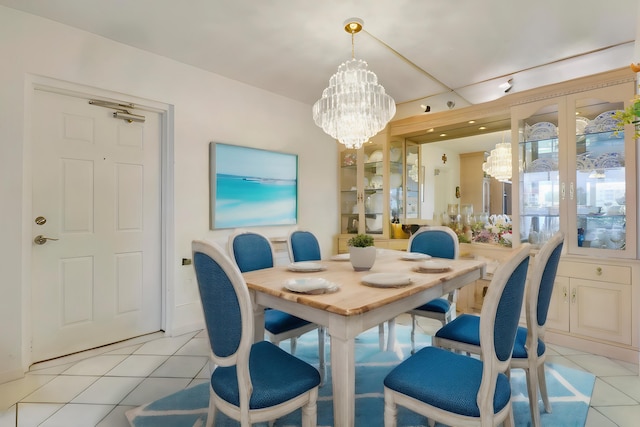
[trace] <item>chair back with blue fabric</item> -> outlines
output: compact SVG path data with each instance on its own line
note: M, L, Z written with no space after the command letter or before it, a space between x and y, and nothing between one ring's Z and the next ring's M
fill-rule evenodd
M408 244L408 251L423 253L438 258L457 259L459 255L459 243L457 235L451 228L444 226L427 226L419 228L411 237ZM447 294L446 298L438 298L428 302L410 311L412 323L411 336L411 353L415 353L416 316L431 318L440 321L444 326L455 317L455 304L457 297L457 289Z
M444 226L426 226L421 228L409 238L408 249L409 252L418 252L430 255L437 258L457 259L459 255L459 243L457 235L451 228Z
M546 359L546 345L544 341L545 327L559 263L564 241L564 233L558 232L541 247L535 258L535 263L530 277L528 290L525 304L526 328L520 327L517 334L516 341L511 362L511 368L523 368L526 374L530 408L533 426L537 427L541 425L538 402L538 389L547 413L552 411L550 400L548 396L544 364Z
M289 255L291 262L300 262L321 260L321 251L318 240L314 234L308 231L298 230L294 230L289 235L287 239L287 243Z
M246 272L275 267L275 255L271 241L264 235L254 231L238 230L229 237L228 244L228 251L231 257L235 262L241 272ZM289 339L290 343L291 354L295 354L298 337L314 329L318 329L319 350L319 369L324 380L326 370L324 352L325 330L317 325L288 313L269 308L265 312L265 330L270 341L277 345L283 341Z
M544 364L546 356L546 346L544 342L545 325L557 270L563 246L564 236L563 232L558 232L541 247L534 259L529 277L524 305L527 327L518 326L510 364L511 369L516 368L525 369L532 422L533 427L540 427L540 418L538 400L539 389L546 411L551 413L551 406L547 391ZM480 322L477 316L468 314L463 314L439 330L433 338L433 345L439 347L476 354L481 354Z
M537 332L540 337L543 338L546 323L557 271L563 247L564 239L564 232L558 232L544 244L535 258L536 267L540 263L540 267L534 269L530 279L531 283L539 283L538 287L532 286L527 302L526 310L528 310L527 317L531 319L531 325L537 325Z
M228 251L230 255L235 261L242 273L267 268L272 268L275 264L275 258L272 244L270 240L265 236L257 232L241 231L237 231L230 236L228 242Z
M316 404L320 375L314 367L282 350L273 344L265 341L254 343L254 332L253 309L248 289L239 269L217 244L194 240L192 244L193 260L211 352L211 360L215 367L210 378L210 400L207 426L213 426L217 409L248 427L253 423L273 420L303 406L303 421L315 426L317 417Z
M524 244L497 268L488 289L480 316L481 359L475 358L436 347L425 347L398 365L385 379L385 426L395 425L398 404L429 418L430 422L437 422L448 425L470 425L497 426L504 422L506 426L514 426L511 398L511 386L507 375L523 300L528 269L530 245Z

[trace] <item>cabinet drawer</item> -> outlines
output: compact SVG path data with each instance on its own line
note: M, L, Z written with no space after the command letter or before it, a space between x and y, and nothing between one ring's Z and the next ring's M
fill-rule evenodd
M631 285L631 267L623 266L614 266L605 264L593 263L586 263L567 261L561 261L558 267L557 275L561 276L605 282L617 283Z

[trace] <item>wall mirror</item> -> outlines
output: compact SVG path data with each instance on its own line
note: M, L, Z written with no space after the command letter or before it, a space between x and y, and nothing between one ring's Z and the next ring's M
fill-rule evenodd
M438 125L438 117L434 114L433 126L410 132L404 135L406 141L419 144L421 163L424 167L423 200L420 212L420 220L431 223L438 223L450 204L471 206L475 213L504 214L511 214L511 184L500 182L485 175L481 168L487 153L493 149L497 143L511 141L511 121L508 108L504 113L473 117L473 113L456 121Z

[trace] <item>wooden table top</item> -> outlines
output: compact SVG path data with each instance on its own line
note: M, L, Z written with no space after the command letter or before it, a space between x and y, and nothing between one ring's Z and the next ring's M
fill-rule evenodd
M443 284L465 274L485 267L485 262L467 259L449 260L441 260L452 267L449 271L437 273L426 273L414 271L420 261L404 260L400 257L407 252L388 250L378 250L376 260L370 271L354 271L350 261L317 260L326 270L314 272L289 271L287 266L283 266L243 273L249 289L271 295L308 306L345 316L358 315L393 302ZM335 292L315 295L297 293L287 290L284 285L288 279L307 278L322 278L340 286L339 290ZM383 288L362 284L362 277L375 273L400 273L409 275L411 282L408 286Z

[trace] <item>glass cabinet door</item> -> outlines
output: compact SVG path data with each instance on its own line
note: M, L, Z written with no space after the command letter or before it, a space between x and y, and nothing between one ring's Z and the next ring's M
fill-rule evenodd
M407 141L405 154L406 162L405 170L406 169L405 179L406 185L406 210L404 218L407 219L415 219L420 218L420 206L421 202L420 198L421 182L424 179L421 172L421 167L419 159L419 145Z
M632 125L626 130L619 130L616 113L630 103L634 92L634 82L628 82L519 106L512 107L512 130L518 137L517 156L513 165L519 169L519 182L517 198L519 219L517 225L521 242L530 242L535 246L543 244L557 230L565 231L565 247L568 254L628 258L636 258L636 151Z
M364 175L363 179L364 189L363 193L364 211L364 227L361 232L374 235L379 234L383 234L384 228L385 197L384 184L384 156L385 158L384 144L377 143L373 142L363 145L364 156L363 158L364 162L363 169Z
M625 101L630 100L633 95L633 83L578 94L568 97L568 106L574 119L567 130L570 150L568 162L571 173L569 180L568 208L569 218L575 218L575 222L567 232L571 253L587 253L600 256L607 254L614 257L635 257L635 203L628 209L627 200L635 200L635 148L631 130L627 132L618 129L619 120L615 116L616 112L625 108Z
M517 162L519 173L512 176L519 176L519 204L518 208L519 216L518 230L521 242L528 242L535 246L541 245L560 229L560 204L561 192L560 175L562 156L561 158L558 130L560 105L553 101L546 104L538 105L533 107L524 106L530 110L524 113L525 117L519 119L517 112L513 115L517 123L514 127L518 133Z
M404 165L403 140L393 140L390 142L389 155L389 185L390 219L392 223L404 223L403 219L406 211L405 206L406 199L405 198L406 194L404 190L403 179Z
M343 234L358 234L360 218L360 210L358 185L358 151L351 149L345 149L340 152L340 177L339 181L340 189L340 232Z
M389 197L386 190L389 183L385 178L388 172L388 159L391 151L387 148L386 133L380 133L358 150L342 148L339 155L340 221L340 234L366 234L387 236L389 228L388 224L388 215Z

